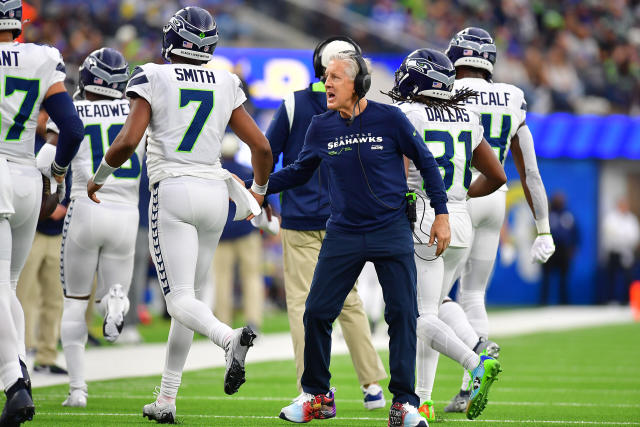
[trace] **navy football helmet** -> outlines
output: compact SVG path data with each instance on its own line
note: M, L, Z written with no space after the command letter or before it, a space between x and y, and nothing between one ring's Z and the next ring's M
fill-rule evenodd
M112 98L118 99L122 98L130 75L127 61L119 51L111 48L102 48L89 54L83 63L79 70L79 95L84 98L84 91Z
M14 39L18 37L21 33L22 25L22 0L0 0L0 31L11 30L13 34Z
M215 20L209 12L204 9L192 6L184 8L175 13L163 29L163 41L162 54L166 61L170 61L169 55L175 55L199 61L205 63L211 60L211 56L217 44L219 37Z
M482 69L487 71L490 77L493 71L493 66L496 61L497 50L493 40L489 33L481 28L473 27L469 27L457 33L450 42L446 54L455 66L467 66Z
M455 68L447 56L437 50L424 48L414 51L405 58L395 74L395 83L392 91L402 99L409 100L417 95L448 100L452 97L453 86L455 79Z

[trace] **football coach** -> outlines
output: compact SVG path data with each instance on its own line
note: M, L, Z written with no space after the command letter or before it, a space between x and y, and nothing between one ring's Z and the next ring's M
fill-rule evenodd
M292 404L282 409L280 417L295 422L303 422L335 416L335 404L330 386L330 360L332 323L340 313L346 297L356 281L366 261L374 263L381 284L386 305L385 319L389 326L390 378L389 390L393 395L393 405L390 412L391 425L422 425L416 409L420 402L414 391L415 377L417 304L416 299L416 269L414 261L412 233L407 213L407 187L403 156L410 158L421 172L426 190L436 214L430 236L430 244L437 244L437 255L445 251L450 239L446 194L438 166L422 139L402 112L397 107L366 100L365 95L370 86L369 68L363 57L352 52L340 52L332 56L326 70L326 94L328 111L313 118L307 131L303 148L295 162L270 176L268 193L277 193L305 184L323 161L328 171L330 214L306 304L304 316L305 335L304 370L301 380L303 392Z

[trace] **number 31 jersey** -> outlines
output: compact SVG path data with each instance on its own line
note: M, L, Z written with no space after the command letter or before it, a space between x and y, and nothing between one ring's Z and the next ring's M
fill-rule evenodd
M148 140L147 155L148 173L151 186L165 178L185 175L216 179L216 170L221 168L219 159L222 139L233 110L243 104L246 99L238 77L224 70L212 70L202 66L183 64L167 64L161 65L149 63L135 69L126 89L127 96L138 96L144 98L151 106L151 118L148 130Z
M455 80L454 87L456 91L466 87L478 92L477 96L468 98L465 105L468 109L478 114L484 130L484 136L494 150L503 166L509 150L511 142L521 124L525 121L527 106L522 90L510 84L490 82L479 78L464 78ZM473 169L474 179L479 173ZM505 184L501 189L505 192L507 188Z
M482 142L483 132L477 115L465 108L456 111L452 109L446 110L428 107L419 103L403 103L398 105L424 140L439 166L448 199L447 205L449 210L466 211L466 196L472 177L470 170L473 150ZM423 197L427 198L420 173L410 161L408 181L410 189L418 190Z
M71 199L87 197L87 181L91 178L98 168L104 155L122 128L129 113L129 101L125 99L113 100L91 101L84 100L73 102L84 125L84 139L80 145L78 152L71 162L72 178ZM102 200L118 203L131 204L137 206L139 195L139 186L145 146L143 137L131 158L110 175L97 196ZM58 133L58 129L50 119L47 125L48 130Z
M65 70L62 58L58 50L53 47L28 43L7 42L0 44L0 115L1 119L0 132L0 156L17 163L35 166L34 145L38 113L45 95L51 86L65 80Z

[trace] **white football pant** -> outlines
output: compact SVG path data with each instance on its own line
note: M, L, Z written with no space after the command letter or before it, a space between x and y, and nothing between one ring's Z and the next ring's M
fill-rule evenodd
M228 215L228 190L224 181L185 176L165 179L153 186L149 210L149 244L169 313L173 318L168 340L166 358L161 387L161 396L175 398L181 379L181 375L191 343L194 331L210 338L214 343L223 348L232 334L232 329L217 319L207 305L198 299L202 290L208 285L207 275Z
M24 361L26 355L24 338L25 330L23 311L15 292L19 276L29 254L33 241L40 208L42 189L42 181L40 172L34 167L7 162L3 162L3 167L8 168L10 182L0 182L0 191L4 191L12 203L14 211L8 218L1 216L0 221L0 379L6 389L15 383L22 376L18 356ZM7 176L5 169L3 176Z

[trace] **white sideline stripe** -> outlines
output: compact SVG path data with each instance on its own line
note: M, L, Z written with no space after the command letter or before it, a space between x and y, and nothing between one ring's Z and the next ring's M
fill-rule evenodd
M574 424L597 425L640 425L640 422L624 422L602 421L585 421L563 420L489 420L485 419L467 420L462 420L446 419L447 423L463 422L466 423L470 422L475 423L516 423L520 424L537 423L560 424ZM119 416L142 417L142 413L93 413L85 412L81 413L77 412L38 412L37 415L56 416ZM208 418L239 419L279 419L278 417L272 416L247 416L225 415L205 415L189 414L187 415L179 415L175 418ZM389 418L359 417L336 417L336 420L371 421L385 421Z
M620 324L633 322L630 307L568 306L557 306L541 308L506 311L489 314L492 338L515 336L530 333L565 330L612 324ZM114 346L87 349L85 353L85 380L90 381L160 375L163 369L166 347L166 343L156 343L131 346ZM289 332L283 333L259 335L253 347L247 354L247 363L283 360L289 360L294 373L293 348ZM212 343L204 340L193 343L185 367L185 371L213 368L225 366L224 351ZM33 388L68 383L68 377L63 375L50 375L34 372L31 378ZM348 349L344 340L338 333L336 327L332 344L332 354L348 354ZM379 350L388 349L388 336L385 331L375 335L373 341L374 347ZM63 353L59 352L56 365L66 367ZM575 389L581 391L585 389Z
M490 402L492 406L500 405L507 406L549 406L572 407L605 407L628 408L640 408L640 404L628 404L622 403L618 404L596 403L589 402L585 403L571 402L554 402L550 403L544 402L535 402L495 401ZM232 397L218 396L180 396L179 401L200 400L223 401L277 401L285 403L291 401L291 397L248 397L236 396ZM147 395L129 395L107 394L90 394L89 397L97 399L146 399L153 400L153 396ZM58 400L66 397L61 394L40 395L36 395L38 400ZM340 399L338 396L337 403L362 403L362 399ZM450 402L443 400L436 400L435 403L442 404Z

